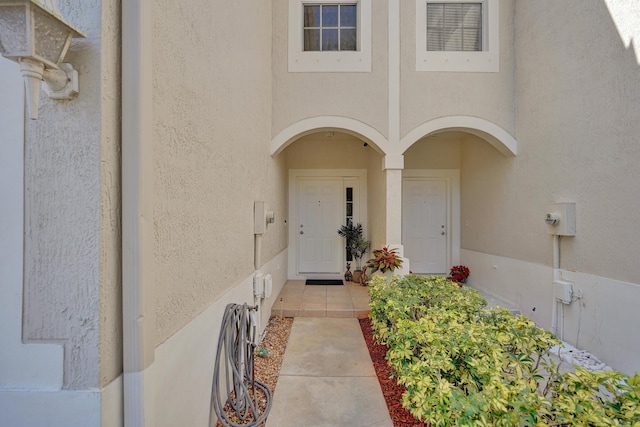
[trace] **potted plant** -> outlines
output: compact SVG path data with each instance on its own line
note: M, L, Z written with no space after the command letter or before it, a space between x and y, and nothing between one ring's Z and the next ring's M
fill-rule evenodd
M458 265L451 268L449 276L447 278L452 281L458 283L461 287L466 281L470 274L469 268L463 265Z
M383 275L388 272L392 272L397 268L402 267L403 260L398 253L396 249L388 248L386 245L385 247L373 251L373 257L367 261L367 268L371 269L371 274L380 271Z
M355 282L359 282L360 275L362 271L361 268L361 259L367 251L369 247L369 242L364 239L363 234L363 228L362 224L358 223L354 226L350 221L349 223L340 227L337 232L342 237L346 239L346 246L347 261L355 260L356 266L354 271L352 280Z

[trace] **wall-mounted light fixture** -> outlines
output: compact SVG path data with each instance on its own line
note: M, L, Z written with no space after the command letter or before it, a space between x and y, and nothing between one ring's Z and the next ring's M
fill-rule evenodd
M0 52L4 57L19 63L25 83L28 111L30 119L38 119L38 104L41 80L45 81L49 97L53 99L70 99L78 94L78 76L71 64L62 63L70 44L72 38L85 37L83 33L66 22L61 16L55 0L0 0Z

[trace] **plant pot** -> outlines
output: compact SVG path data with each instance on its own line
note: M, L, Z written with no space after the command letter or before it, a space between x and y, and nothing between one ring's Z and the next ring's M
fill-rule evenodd
M360 277L362 273L362 271L360 270L355 270L353 273L353 275L352 282L359 283L360 281Z

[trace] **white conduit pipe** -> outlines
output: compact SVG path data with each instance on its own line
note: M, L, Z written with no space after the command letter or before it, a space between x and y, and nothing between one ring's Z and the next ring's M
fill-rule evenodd
M554 233L553 238L553 282L554 282L560 279L560 236ZM553 334L557 335L558 331L558 301L555 296L554 290L553 288L554 284L552 283L553 306L552 321L552 325L551 330Z
M261 247L262 235L260 234L255 234L254 245L254 267L256 271L260 269L261 259Z
M154 361L155 341L155 298L153 292L153 245L152 212L153 176L151 159L153 135L152 52L153 3L145 0L123 0L121 14L122 36L121 68L122 116L122 282L123 356L123 407L125 427L141 427L158 425L155 421L155 404L149 368Z

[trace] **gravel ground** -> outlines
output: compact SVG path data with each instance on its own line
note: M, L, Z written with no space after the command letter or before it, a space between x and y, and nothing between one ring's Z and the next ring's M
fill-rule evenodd
M275 391L277 381L284 354L293 322L293 318L283 318L274 316L270 319L265 331L264 337L258 348L267 350L268 354L266 357L255 356L255 370L257 379L267 384L272 391Z

